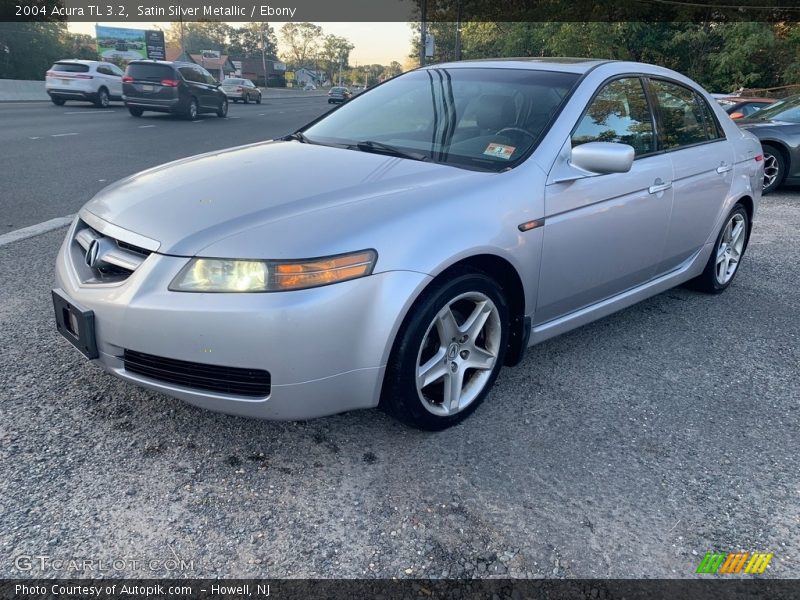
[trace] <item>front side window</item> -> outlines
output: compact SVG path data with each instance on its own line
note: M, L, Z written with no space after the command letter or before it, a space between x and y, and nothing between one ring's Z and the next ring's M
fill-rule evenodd
M592 142L611 142L627 144L633 147L636 157L656 151L651 112L640 78L635 77L612 80L596 95L572 134L572 146Z
M303 132L313 142L346 147L363 151L390 152L385 146L411 153L419 159L471 169L500 171L517 165L539 141L579 77L572 73L503 68L461 67L417 70L400 76L357 96ZM378 142L382 147L366 145L361 142ZM348 90L336 87L330 93Z
M695 92L681 85L661 80L652 80L651 85L660 108L661 122L661 140L663 148L668 150L704 142L713 139L711 132L706 126L700 101Z

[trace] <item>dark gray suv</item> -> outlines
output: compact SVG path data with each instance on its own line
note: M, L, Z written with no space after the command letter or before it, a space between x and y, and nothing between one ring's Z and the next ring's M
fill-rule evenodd
M194 63L143 60L129 62L122 80L123 99L131 114L139 118L145 110L177 114L193 120L201 113L214 112L220 117L226 117L228 109L228 100L219 83L209 72Z

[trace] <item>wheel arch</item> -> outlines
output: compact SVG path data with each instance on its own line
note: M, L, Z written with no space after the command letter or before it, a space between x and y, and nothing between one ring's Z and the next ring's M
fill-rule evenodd
M495 281L501 288L509 307L510 319L509 339L504 364L509 366L518 365L525 351L530 333L530 322L525 317L525 293L522 281L518 271L510 261L498 255L483 252L462 257L451 263L445 264L431 274L431 278L419 289L403 314L398 316L397 323L394 329L387 356L393 352L399 335L418 303L430 286L450 277L454 272L465 268L477 272L484 273Z
M788 148L783 141L776 139L771 138L767 139L759 140L761 142L762 148L766 145L779 151L786 167L784 177L785 178L791 167L791 154Z

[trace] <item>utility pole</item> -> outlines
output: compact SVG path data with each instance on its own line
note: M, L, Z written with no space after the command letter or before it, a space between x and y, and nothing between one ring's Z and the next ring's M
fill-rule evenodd
M454 51L455 55L455 60L457 61L461 60L461 47L462 5L462 0L458 0L458 8L456 28L455 37L455 47Z
M427 0L421 0L421 24L420 47L419 53L420 63L420 67L425 66L426 42L427 33L426 20L426 12Z
M266 65L266 42L264 26L265 24L268 31L268 23L261 23L262 53L262 64L264 75L264 87L267 88L268 86L268 79Z

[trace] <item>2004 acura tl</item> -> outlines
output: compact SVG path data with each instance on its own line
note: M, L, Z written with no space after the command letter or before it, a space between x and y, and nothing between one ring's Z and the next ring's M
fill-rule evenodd
M446 428L472 412L487 395L502 365L518 363L525 348L689 280L699 289L716 294L731 285L744 253L762 188L763 162L759 141L735 125L712 98L691 80L667 69L637 63L566 59L516 59L443 64L410 72L366 92L287 138L209 153L150 169L109 186L85 205L70 228L58 257L53 297L58 329L88 357L123 379L209 409L264 418L303 419L381 404L406 422L428 429ZM232 180L252 193L230 194Z

